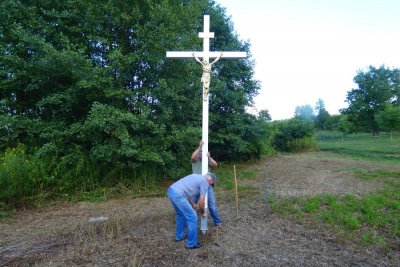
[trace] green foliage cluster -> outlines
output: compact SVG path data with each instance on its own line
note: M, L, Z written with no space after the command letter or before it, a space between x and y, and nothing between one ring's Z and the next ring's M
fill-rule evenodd
M33 155L26 153L26 148L22 145L17 146L19 147L7 149L4 154L0 159L1 168L0 169L0 186L2 189L0 193L0 202L4 203L8 206L18 207L23 205L38 204L43 201L51 199L55 196L71 193L77 190L85 191L90 190L98 185L100 176L95 173L97 170L92 166L88 165L88 161L80 158L78 154L74 154L74 158L68 157L60 158L37 154Z
M62 198L66 198L72 200L89 200L104 199L121 195L122 191L128 191L132 195L142 195L150 192L157 195L160 188L156 169L149 167L142 167L134 172L130 172L125 168L102 169L94 162L78 151L76 153L61 157L54 156L49 148L46 153L27 154L25 146L19 145L18 147L7 149L2 157L0 157L0 196L1 209L5 210L10 207L17 207L33 205L39 206L48 201Z
M377 115L390 107L399 107L400 103L400 69L390 69L382 65L378 68L371 66L369 67L368 71L359 71L354 78L354 82L358 85L358 88L353 89L347 93L346 101L349 105L349 107L341 111L342 114L347 114L351 123L356 127L357 131L371 132L375 135L380 133L381 128L391 128L400 127L398 122L387 120L380 124L377 119Z
M382 130L385 130L391 133L391 142L393 142L393 131L400 131L400 104L396 106L388 104L386 104L383 110L379 112L376 116L376 119L378 124Z
M343 137L348 134L356 132L370 132L377 136L382 131L398 131L400 128L400 69L396 68L390 69L383 65L378 68L370 66L367 71L359 70L354 78L354 82L358 87L347 92L346 101L349 107L340 110L341 115L331 115L326 111L324 103L322 99L318 100L315 107L316 115L314 117L314 112L310 105L297 106L293 117L303 119L313 119L317 130L337 130L342 132Z
M39 188L48 187L45 184L53 182L50 177L44 177L40 164L41 163L30 159L29 155L26 155L24 148L21 146L17 148L7 150L1 159L0 166L0 202L14 205L21 204L31 197L38 193Z
M348 119L348 115L342 114L330 115L328 111L325 109L325 105L323 99L318 99L318 100L314 109L309 105L299 106L295 109L294 117L301 120L305 120L314 121L315 129L319 131L337 131L341 132L342 137L350 133L354 132L354 128L352 124ZM314 115L314 110L316 112Z
M303 152L314 151L317 149L317 145L316 138L313 136L305 136L302 138L298 138L293 140L289 140L287 143L287 145L288 151L295 152Z
M315 120L314 109L310 106L312 105L306 104L308 105L297 106L295 109L294 118L300 119L303 120Z
M161 180L179 177L190 172L190 155L201 137L202 87L200 80L202 70L195 60L182 60L166 59L165 52L173 50L202 50L198 32L202 31L203 14L211 15L211 28L216 37L211 40L211 50L249 51L251 45L240 40L234 32L232 23L220 6L209 0L183 1L94 1L23 1L5 0L0 3L0 108L0 150L3 154L1 160L7 166L2 173L2 182L7 187L8 203L36 195L58 192L97 190L100 186L135 182L139 179ZM268 129L266 120L245 112L259 91L259 82L253 79L254 62L250 58L239 60L220 60L213 68L210 96L209 147L217 161L257 159L268 149ZM27 188L11 189L26 180ZM21 174L18 179L13 167Z
M316 149L315 132L314 122L311 120L306 120L295 118L292 119L274 122L278 130L277 131L274 136L273 142L273 146L276 150L280 151L291 152L298 152L311 151Z
M391 131L395 130L400 131L400 104L399 106L395 106L388 104L386 105L385 105L384 109L377 114L376 119L378 123L381 127L382 129L387 131Z
M341 132L341 139L344 140L345 136L353 133L362 132L371 132L376 135L383 131L390 132L393 136L393 132L400 130L400 69L390 69L383 66L376 68L371 65L367 71L359 71L353 80L359 87L348 92L346 100L349 104L348 108L341 110L341 115L331 115L326 111L323 99L318 99L314 110L310 105L297 106L293 118L302 121L306 121L313 122L317 131L337 131ZM302 142L287 134L279 133L275 138L274 147L280 151L302 151L298 147ZM289 148L289 144L293 144L294 148ZM278 141L284 138L284 142ZM280 126L278 133L282 128ZM307 148L303 150L307 152ZM299 129L301 133L301 127Z

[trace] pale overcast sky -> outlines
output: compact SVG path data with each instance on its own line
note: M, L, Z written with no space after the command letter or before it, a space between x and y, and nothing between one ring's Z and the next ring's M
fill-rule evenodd
M400 68L400 0L242 0L216 0L221 6L226 8L227 15L231 17L236 32L241 40L250 41L252 57L256 61L255 78L261 82L260 94L255 99L257 110L268 109L273 120L279 120L293 117L296 106L310 104L313 108L320 97L325 103L325 107L330 114L339 114L339 109L347 107L345 100L347 91L357 87L352 81L358 70L366 71L369 65L378 67L383 64L390 68Z

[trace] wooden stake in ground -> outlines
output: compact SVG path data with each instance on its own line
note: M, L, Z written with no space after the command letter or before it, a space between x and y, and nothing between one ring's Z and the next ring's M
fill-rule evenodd
M237 218L238 216L238 188L236 174L236 169L234 164L233 168L234 166L234 178L235 190L236 206Z

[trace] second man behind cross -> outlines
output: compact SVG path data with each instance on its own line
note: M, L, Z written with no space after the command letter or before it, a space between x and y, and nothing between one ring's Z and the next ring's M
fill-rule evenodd
M213 220L215 226L221 227L221 220L220 216L216 207L216 202L214 192L214 187L210 186L208 190L208 208L211 216ZM199 143L199 147L193 152L191 157L192 165L192 170L193 174L201 174L202 169L202 148L204 144L205 143L201 140ZM211 157L209 151L208 154L208 171L209 173L211 168L215 168L217 166L217 162ZM194 202L197 203L198 199L190 199Z

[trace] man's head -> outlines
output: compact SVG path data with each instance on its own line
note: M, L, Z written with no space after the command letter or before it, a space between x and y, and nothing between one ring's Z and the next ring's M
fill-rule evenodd
M217 177L215 174L210 172L211 173L206 174L212 179L213 183L212 182L211 186L214 187Z

